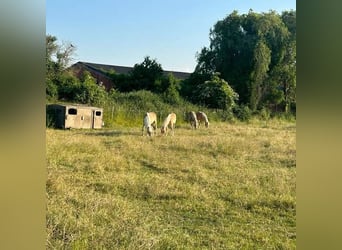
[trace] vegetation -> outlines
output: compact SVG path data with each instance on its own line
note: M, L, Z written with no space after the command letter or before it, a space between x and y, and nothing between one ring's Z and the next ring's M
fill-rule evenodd
M224 115L222 121L229 119L233 116L240 117L245 120L249 111L253 115L266 110L273 116L280 113L295 114L296 108L296 11L285 11L280 15L273 11L260 14L251 11L247 14L240 15L235 11L224 19L217 22L210 32L210 46L203 48L197 56L198 63L196 69L187 80L181 81L171 75L165 76L162 67L156 59L152 59L148 56L144 58L143 62L135 64L132 71L128 75L118 74L114 72L103 72L113 79L115 87L114 92L126 93L144 90L160 95L166 103L178 106L186 102L213 109L219 109ZM47 63L46 92L48 101L63 101L76 102L94 105L113 105L112 96L108 93L88 74L79 79L69 74L65 70L75 50L74 45L58 45L56 37L48 35L46 39L47 47Z
M47 129L46 134L47 172L47 249L296 249L296 171L295 130L294 123L286 122L273 118L268 121L268 127L256 120L246 123L229 124L220 122L212 122L210 129L191 130L188 124L177 125L174 136L141 137L141 127L118 127L108 130L71 130L67 131Z
M46 81L47 102L76 102L104 108L105 128L100 130L60 130L46 129L47 181L46 185L47 205L47 249L294 249L296 241L296 151L295 147L296 33L296 11L286 11L280 15L274 12L258 14L252 11L240 16L236 11L216 23L210 33L210 46L197 54L198 66L188 79L181 81L172 75L164 75L162 67L155 58L145 57L142 63L136 64L130 74L124 75L113 72L106 72L114 81L116 87L106 92L87 71L79 79L66 71L75 48L71 43L59 45L56 37L47 34ZM141 137L142 117L146 111L155 111L158 116L159 126L169 112L177 113L175 136ZM190 129L185 113L192 111L205 111L210 121L210 128Z
M210 47L204 47L198 55L198 64L193 77L186 83L194 87L200 82L209 78L214 72L219 72L221 77L230 84L233 89L239 94L239 105L248 105L252 111L259 110L264 107L279 112L278 106L286 113L290 112L290 107L295 107L296 73L296 11L285 11L280 15L273 11L259 14L251 11L247 14L240 15L235 11L222 20L218 21L210 32ZM191 93L193 88L184 88Z

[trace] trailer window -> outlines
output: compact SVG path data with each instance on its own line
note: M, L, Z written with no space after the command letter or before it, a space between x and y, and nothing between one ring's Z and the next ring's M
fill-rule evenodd
M101 111L96 111L95 114L97 116L101 116Z
M71 109L68 109L68 114L71 115L77 115L77 109L73 108L69 108Z

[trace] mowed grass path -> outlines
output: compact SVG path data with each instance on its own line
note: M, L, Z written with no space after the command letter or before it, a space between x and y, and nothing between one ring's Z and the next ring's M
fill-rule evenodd
M274 122L270 121L267 127L257 123L247 124L212 123L209 129L204 128L194 131L187 124L176 127L174 136L148 138L141 136L141 128L119 128L108 130L46 130L47 176L47 248L52 249L295 249L296 239L296 129L294 123Z

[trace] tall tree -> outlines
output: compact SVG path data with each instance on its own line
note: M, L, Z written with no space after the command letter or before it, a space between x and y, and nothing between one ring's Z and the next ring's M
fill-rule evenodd
M53 60L53 56L55 55L58 50L57 38L56 37L51 35L47 35L46 38L46 90L46 95L47 99L56 99L58 94L58 89L55 82L57 77L58 67L57 63Z
M220 72L222 78L231 84L232 88L239 94L239 100L240 104L247 104L254 110L262 107L266 105L272 105L282 102L290 104L293 99L293 94L295 87L295 66L295 36L296 24L295 11L284 12L281 16L273 11L266 13L256 13L251 10L247 14L239 15L236 10L222 20L218 21L210 31L210 46L203 48L197 56L198 62L195 73L204 74L216 72Z
M73 56L75 55L76 47L72 43L68 42L63 42L62 44L58 44L58 40L56 36L48 35L46 35L46 57L47 71L51 73L53 72L56 73L63 70L67 67L69 66L70 62L74 59Z
M285 56L284 58L282 70L283 74L279 74L280 77L279 82L281 82L284 95L285 112L289 112L291 106L296 106L296 11L290 10L292 11L284 11L281 17L285 25L290 32L290 36L288 37Z
M255 47L253 61L254 66L250 78L251 82L250 91L250 106L252 110L256 110L258 106L260 101L263 96L266 89L264 83L267 77L267 72L268 72L271 59L271 51L264 42L260 40Z

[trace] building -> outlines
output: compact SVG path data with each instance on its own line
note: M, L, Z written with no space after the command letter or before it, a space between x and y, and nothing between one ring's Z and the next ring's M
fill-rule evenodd
M47 125L52 127L65 129L76 128L96 129L100 129L104 125L103 120L103 108L85 106L83 105L75 105L53 104L49 104L46 108L46 113Z
M133 67L120 66L112 65L99 64L79 61L71 66L69 69L76 77L80 78L86 70L96 79L97 83L102 85L107 89L105 90L109 90L114 87L115 87L112 79L108 76L108 72L114 72L118 74L129 74L133 69ZM172 73L174 77L178 79L183 80L189 77L191 73L174 71L164 71L165 76Z

